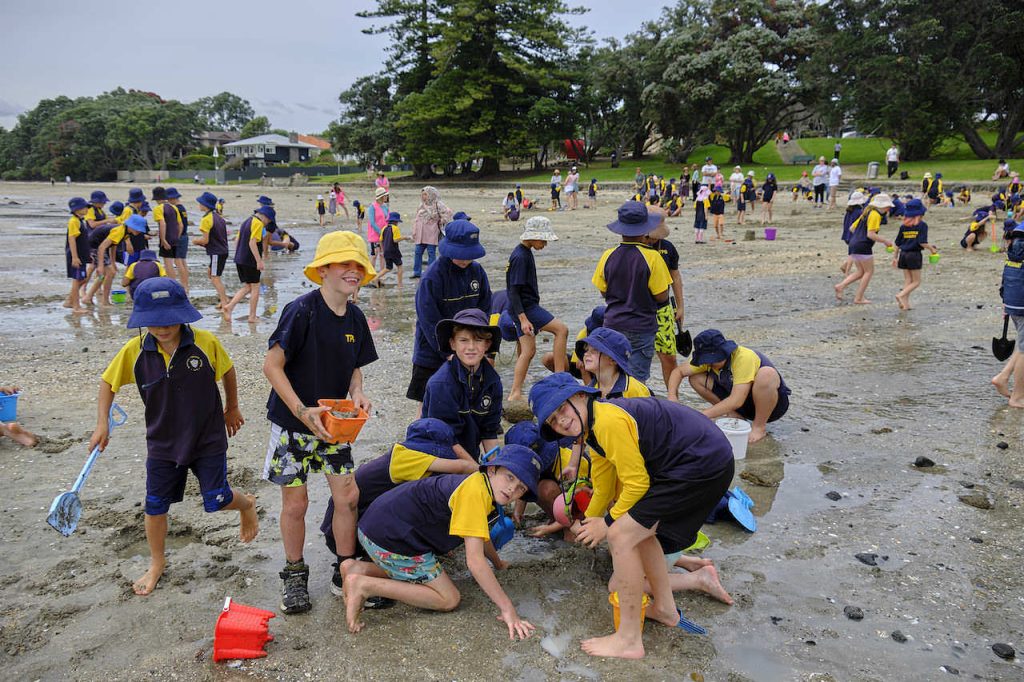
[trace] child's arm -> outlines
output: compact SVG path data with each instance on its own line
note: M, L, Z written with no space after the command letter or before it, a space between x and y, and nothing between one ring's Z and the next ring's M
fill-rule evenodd
M672 289L677 305L674 318L682 324L684 320L684 310L683 285L680 270L676 269L670 271L672 282Z
M499 439L495 438L485 438L481 440L481 448L484 453L488 452L492 449L500 445Z
M459 459L467 462L471 462L475 465L477 464L477 460L460 444L457 443L452 446L455 453Z
M503 570L508 567L508 563L501 559L496 549L491 542L484 542L484 554L486 559L491 563L495 570Z
M356 368L353 372L350 381L348 392L349 397L354 403L356 407L365 410L368 414L372 407L371 401L367 398L363 392L363 376L360 368Z
M320 420L320 414L330 409L326 407L310 407L303 404L295 392L284 370L286 360L284 351L279 344L275 344L267 353L263 369L264 373L274 390L296 418L304 424L316 438L325 441L330 439Z
M500 613L498 619L507 623L510 639L525 639L531 635L535 629L533 625L519 617L514 606L495 576L486 558L484 546L485 542L482 538L474 537L466 537L465 542L467 566L478 584L499 609Z
M451 474L469 474L476 473L479 469L479 465L474 461L460 458L456 459L436 458L427 466L427 471L434 473ZM453 447L462 447L457 445Z
M227 432L229 437L233 437L239 430L244 423L244 419L239 409L238 403L237 382L236 372L233 366L229 371L224 374L222 378L222 382L225 394L224 417Z
M199 246L204 246L208 243L209 239L209 232L200 232L200 236L192 240L192 244Z
M687 362L676 367L670 374L667 387L668 399L673 402L679 402L679 398L678 391L683 379L687 378L693 374L693 367Z
M97 401L97 423L93 433L90 437L89 446L90 451L99 445L101 451L105 449L109 440L109 426L108 422L110 411L114 398L114 392L110 384L101 379Z
M703 414L711 420L729 413L738 409L743 405L752 389L753 383L734 384L733 389L729 396L717 403L703 410Z
M253 255L257 265L257 268L260 272L264 270L265 266L263 259L259 251L259 247L258 245L260 240L256 238L250 238L248 245L250 250Z
M160 243L165 250L169 250L171 247L169 243L166 238L166 222L162 220L157 220L158 230L159 239Z

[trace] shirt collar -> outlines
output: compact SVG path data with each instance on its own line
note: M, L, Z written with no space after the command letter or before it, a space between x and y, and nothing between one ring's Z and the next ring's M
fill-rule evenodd
M194 345L194 333L190 325L186 324L182 324L182 328L181 337L178 348ZM159 345L155 337L147 332L143 338L142 347L143 351L159 351Z

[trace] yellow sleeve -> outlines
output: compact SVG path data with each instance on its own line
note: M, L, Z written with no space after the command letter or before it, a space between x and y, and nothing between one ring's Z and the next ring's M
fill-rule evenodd
M706 364L700 365L695 365L691 363L689 366L692 374L706 373L711 370L710 365Z
M604 293L607 289L607 283L604 276L604 270L606 262L615 249L613 248L605 251L599 260L592 277L592 282L599 292Z
M628 413L615 405L598 403L594 403L593 409L595 413L594 436L605 452L607 460L614 468L616 481L621 485L622 491L608 513L615 521L647 493L650 481L644 460L639 448L639 436L636 422Z
M400 444L395 444L392 450L389 469L391 480L395 483L399 483L418 480L427 476L429 466L438 458L419 451L407 448Z
M159 222L164 221L163 212L164 204L159 204L159 203L152 207L152 213L154 221Z
M134 279L134 272L135 266L137 261L130 264L125 272L124 277L125 279L130 281Z
M118 244L122 242L126 235L126 227L122 224L118 224L117 226L112 228L108 234L108 237L113 244Z
M167 273L163 265L158 261L157 262L158 270L159 274L161 277L165 277Z
M262 241L264 234L264 225L262 221L255 218L250 224L250 240Z
M880 230L882 217L880 212L875 211L871 211L867 219L867 231L872 232L879 232Z
M130 217L135 214L133 210L130 205L126 205L125 209L122 212L117 218L117 219L120 224L124 224L126 220Z
M487 520L490 510L493 506L493 498L487 486L483 471L467 477L452 494L449 500L449 506L452 512L449 530L450 535L462 537L477 537L489 541L490 535Z
M90 206L87 210L85 217L86 220L93 221L97 221L98 219L96 215L95 207Z
M642 382L632 377L627 377L626 387L623 393L623 398L639 398L650 397L651 395L650 389Z
M399 225L394 223L393 228L393 240L397 242L402 238Z
M69 238L74 239L81 234L81 222L79 218L75 216L71 216L68 221L67 232Z
M233 365L229 355L215 335L207 331L193 328L194 338L195 343L206 355L210 361L215 372L215 378L218 382L228 371L232 369Z
M110 385L115 394L122 386L135 382L134 373L134 366L141 352L141 336L136 336L126 343L113 358L101 377L103 381Z
M671 276L664 259L656 249L643 247L641 250L647 262L650 272L648 287L651 293L656 295L668 290L672 284Z
M572 347L571 359L571 363L576 364L580 359L575 350L575 343ZM578 332L575 340L577 341L581 340L587 336L587 331L585 327Z
M203 216L200 222L199 228L201 232L208 234L211 230L213 226L213 212L211 211Z
M732 355L730 366L732 373L734 386L753 382L761 364L760 359L755 352L740 345Z

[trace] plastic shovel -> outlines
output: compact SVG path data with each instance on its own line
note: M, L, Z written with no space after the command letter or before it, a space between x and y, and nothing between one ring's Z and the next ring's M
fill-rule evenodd
M993 337L992 342L992 351L995 358L1000 361L1004 361L1008 359L1014 351L1015 345L1015 341L1007 339L1007 335L1009 322L1009 316L1004 314L1002 337L1000 338Z
M100 453L99 445L93 448L71 490L60 494L53 500L46 522L65 537L71 536L76 529L82 513L83 509L79 493ZM116 403L111 406L108 421L108 427L110 432L127 421L127 413Z
M689 357L692 351L692 338L689 331L684 331L679 320L677 318L676 323L677 332L675 337L676 339L677 352L684 357ZM676 300L672 297L670 298L673 309L676 309Z

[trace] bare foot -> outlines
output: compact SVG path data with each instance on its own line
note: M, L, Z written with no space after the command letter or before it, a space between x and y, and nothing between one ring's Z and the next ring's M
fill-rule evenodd
M1011 395L1009 387L1009 380L1001 374L998 374L991 379L990 382L996 389L999 394L1007 398Z
M78 307L80 308L73 308L72 307L71 312L76 315L80 315L89 314L87 313L91 312L84 308Z
M862 299L860 300L854 299L853 303L862 305L864 304L868 304L872 303L872 301L867 299Z
M258 318L254 316L248 316L244 318L238 318L240 319L244 319L250 324L255 324L258 320Z
M141 596L147 596L153 592L164 571L166 562L162 560L159 563L151 559L151 563L149 568L146 573L133 584L133 590L136 595Z
M1011 398L1008 402L1010 407L1019 408L1024 408L1024 400L1016 399Z
M233 310L233 306L229 305L225 305L221 310L221 314L224 321L231 322L231 314Z
M901 310L906 310L907 308L906 304L900 294L896 294L895 299L898 305Z
M249 542L255 538L258 532L258 520L256 506L256 495L246 494L242 496L250 502L246 508L239 510L240 518L240 538L242 542Z
M90 307L94 306L94 303L92 299L84 299L80 301L82 306Z
M343 591L346 610L346 619L349 631L352 633L358 633L363 629L364 625L359 618L366 596L359 587L362 582L362 576L358 574L352 574L350 573L345 576L343 583Z
M842 265L840 267L840 272L844 275L848 273L849 267L850 266L849 262L845 261L844 261Z
M767 436L766 426L752 425L750 434L748 436L748 444L752 444L761 440Z
M730 605L735 602L721 584L717 571L713 566L709 565L694 572L694 576L699 577L698 589L718 600L722 602Z
M836 299L839 301L843 301L843 293L844 289L841 284L835 284L834 287Z
M62 304L63 307L67 308L71 308L72 306L70 302L71 301L65 300Z
M601 657L613 657L635 659L643 658L645 653L642 641L628 642L616 633L608 636L584 640L581 644L581 649L590 655Z
M679 567L691 572L695 572L707 566L712 566L712 561L708 559L683 554L679 557L674 564L674 566Z
M38 438L32 433L27 431L14 421L10 423L0 424L0 433L7 436L22 445L30 448L35 446L38 442Z

